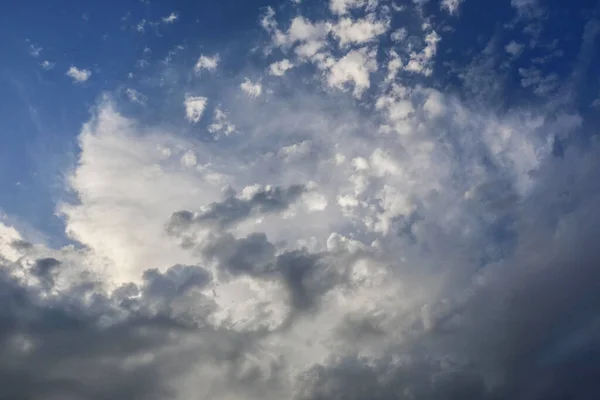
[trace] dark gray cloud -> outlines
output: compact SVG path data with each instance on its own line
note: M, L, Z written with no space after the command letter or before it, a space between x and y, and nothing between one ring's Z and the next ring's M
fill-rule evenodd
M287 188L275 187L270 186L258 189L248 198L242 198L236 197L234 192L229 193L225 200L221 202L215 202L208 205L206 211L198 213L193 213L189 211L181 211L174 213L168 226L168 230L172 232L176 232L195 224L213 227L226 228L236 224L253 215L261 215L281 212L286 210L292 204L308 189L303 185L293 185Z
M233 332L219 332L202 322L214 310L203 296L189 297L191 293L206 286L211 280L210 274L204 269L194 266L174 266L162 274L155 270L146 271L142 285L128 284L109 294L92 282L77 283L66 289L57 290L47 275L61 263L53 258L45 258L36 261L31 269L44 279L41 285L28 283L12 275L23 267L13 264L0 266L0 369L1 398L20 399L155 399L176 398L177 391L170 380L185 373L187 369L205 362L235 368L244 348L250 343L244 336Z
M247 275L257 279L274 280L282 281L287 289L289 297L289 302L293 309L299 311L309 309L315 305L320 297L330 289L344 283L343 269L337 269L332 265L336 262L327 253L311 253L305 249L301 250L284 251L277 255L277 247L269 241L264 233L254 233L242 238L234 238L230 233L219 236L209 243L203 242L202 254L212 260L217 261L219 270L232 276Z

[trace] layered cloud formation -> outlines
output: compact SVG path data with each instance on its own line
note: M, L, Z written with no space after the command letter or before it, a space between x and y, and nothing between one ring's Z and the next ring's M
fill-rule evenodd
M425 399L591 399L600 396L600 318L600 251L596 243L600 233L600 145L578 105L577 93L596 39L598 22L589 20L580 39L573 75L553 78L541 67L514 64L526 50L524 44L493 37L480 54L441 63L444 37L461 28L450 23L470 1L404 2L334 0L305 7L300 2L256 11L261 34L247 47L260 61L223 80L218 73L228 63L225 53L195 56L196 65L167 65L155 87L164 87L173 68L195 81L169 87L167 101L179 96L168 123L157 122L130 108L116 91L103 94L80 133L77 162L66 174L64 199L56 206L73 245L57 248L34 242L6 222L0 225L0 350L0 380L4 397L18 399ZM535 1L512 1L513 27L523 23L532 41L540 41L532 28L543 22L545 10ZM523 101L508 104L498 100L507 69L522 77ZM158 102L140 88L125 91L136 107L147 108ZM182 15L170 14L163 23L177 24ZM437 74L437 68L453 75L455 83ZM535 44L546 56L557 50ZM84 80L79 70L69 74L76 82Z

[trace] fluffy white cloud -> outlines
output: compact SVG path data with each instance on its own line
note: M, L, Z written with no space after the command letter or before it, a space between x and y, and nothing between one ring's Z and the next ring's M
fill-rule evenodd
M254 98L255 98L259 97L262 93L262 84L259 82L253 82L248 78L244 78L244 80L240 85L240 87L244 93L246 93L249 97Z
M212 55L214 56L209 56L201 55L196 63L194 68L196 73L200 73L203 68L210 71L214 71L217 67L219 63L220 59L219 54Z
M427 76L432 74L432 69L430 64L437 51L437 46L441 38L435 31L430 31L425 37L426 46L419 52L411 52L409 60L405 67L406 70L414 73L418 73Z
M377 69L377 65L374 53L365 48L351 51L332 65L327 76L327 82L329 86L343 89L347 83L352 83L354 87L353 91L354 97L360 97L364 91L370 87L370 74Z
M92 73L90 70L84 69L80 69L74 66L72 66L67 70L66 75L73 79L74 83L82 83L86 81L91 77Z
M184 104L186 115L187 120L191 123L195 123L199 122L203 115L208 102L208 98L200 96L195 96L187 95L184 100Z
M441 5L441 7L447 11L451 14L455 14L458 10L463 0L442 0Z
M332 12L336 14L342 15L347 13L350 9L361 7L365 5L365 0L330 0L329 7Z
M236 129L234 124L230 122L226 113L221 109L217 107L214 112L212 123L208 127L208 131L213 134L219 134L221 133L227 136L233 133Z
M290 69L294 67L294 64L289 61L288 59L283 59L283 60L273 63L269 66L269 72L271 75L278 76L282 76Z
M345 46L351 44L363 44L374 40L377 36L381 35L387 31L389 23L386 21L378 20L375 14L370 14L363 18L355 20L348 18L341 18L337 24L332 28L333 32L339 39L339 46Z
M174 23L178 18L178 15L175 13L173 12L167 16L162 18L163 23L170 24Z

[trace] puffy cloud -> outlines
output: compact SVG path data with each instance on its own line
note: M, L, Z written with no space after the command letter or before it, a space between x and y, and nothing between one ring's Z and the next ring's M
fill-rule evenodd
M374 40L377 36L381 35L387 31L388 25L388 21L377 20L375 14L370 14L365 18L354 20L350 18L342 18L332 29L333 33L339 38L339 46L345 46L351 44L363 44Z
M178 15L175 13L173 12L167 16L162 18L162 22L166 24L171 24L173 23L178 19Z
M514 41L511 41L510 43L505 46L505 51L515 57L517 57L522 53L524 46L523 44L520 44Z
M448 13L453 14L457 13L458 10L463 0L442 0L441 4L441 8L446 10Z
M240 87L244 93L246 93L249 97L254 98L255 98L259 97L262 93L262 86L260 82L253 82L248 78L246 77L242 83L241 82Z
M208 98L200 96L196 96L186 95L184 102L187 120L191 123L195 123L199 122L203 115L208 102Z
M330 0L329 8L333 13L341 15L345 14L351 9L361 7L365 5L365 0Z
M196 73L200 73L202 69L206 69L210 71L214 71L217 67L219 63L220 59L219 54L212 55L214 56L209 56L201 55L198 60L194 68Z
M214 112L212 123L208 126L208 130L210 133L218 135L219 133L223 133L226 137L236 131L235 125L229 121L226 113L221 109L217 107Z
M373 53L364 47L363 49L351 51L332 65L327 76L327 82L329 86L342 89L348 83L352 83L354 87L353 92L354 96L360 97L364 91L370 87L370 74L376 70L377 64Z
M441 38L435 31L430 31L425 37L425 47L419 52L410 52L410 58L405 67L405 70L415 73L418 73L427 76L431 75L433 71L430 64L437 51L437 46Z
M92 73L90 70L84 69L80 69L74 66L72 66L67 70L66 75L69 77L73 79L74 83L82 83L86 81L91 77Z
M282 76L289 70L294 67L294 64L292 63L287 59L283 59L283 60L273 63L269 66L269 72L271 75L278 76Z

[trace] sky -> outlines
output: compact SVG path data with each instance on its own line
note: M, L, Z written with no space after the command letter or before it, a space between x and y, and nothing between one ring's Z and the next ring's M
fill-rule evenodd
M600 398L600 250L596 244L600 233L600 142L600 2L588 0L385 0L121 1L0 1L0 398L42 400L134 399L451 400L583 400Z

